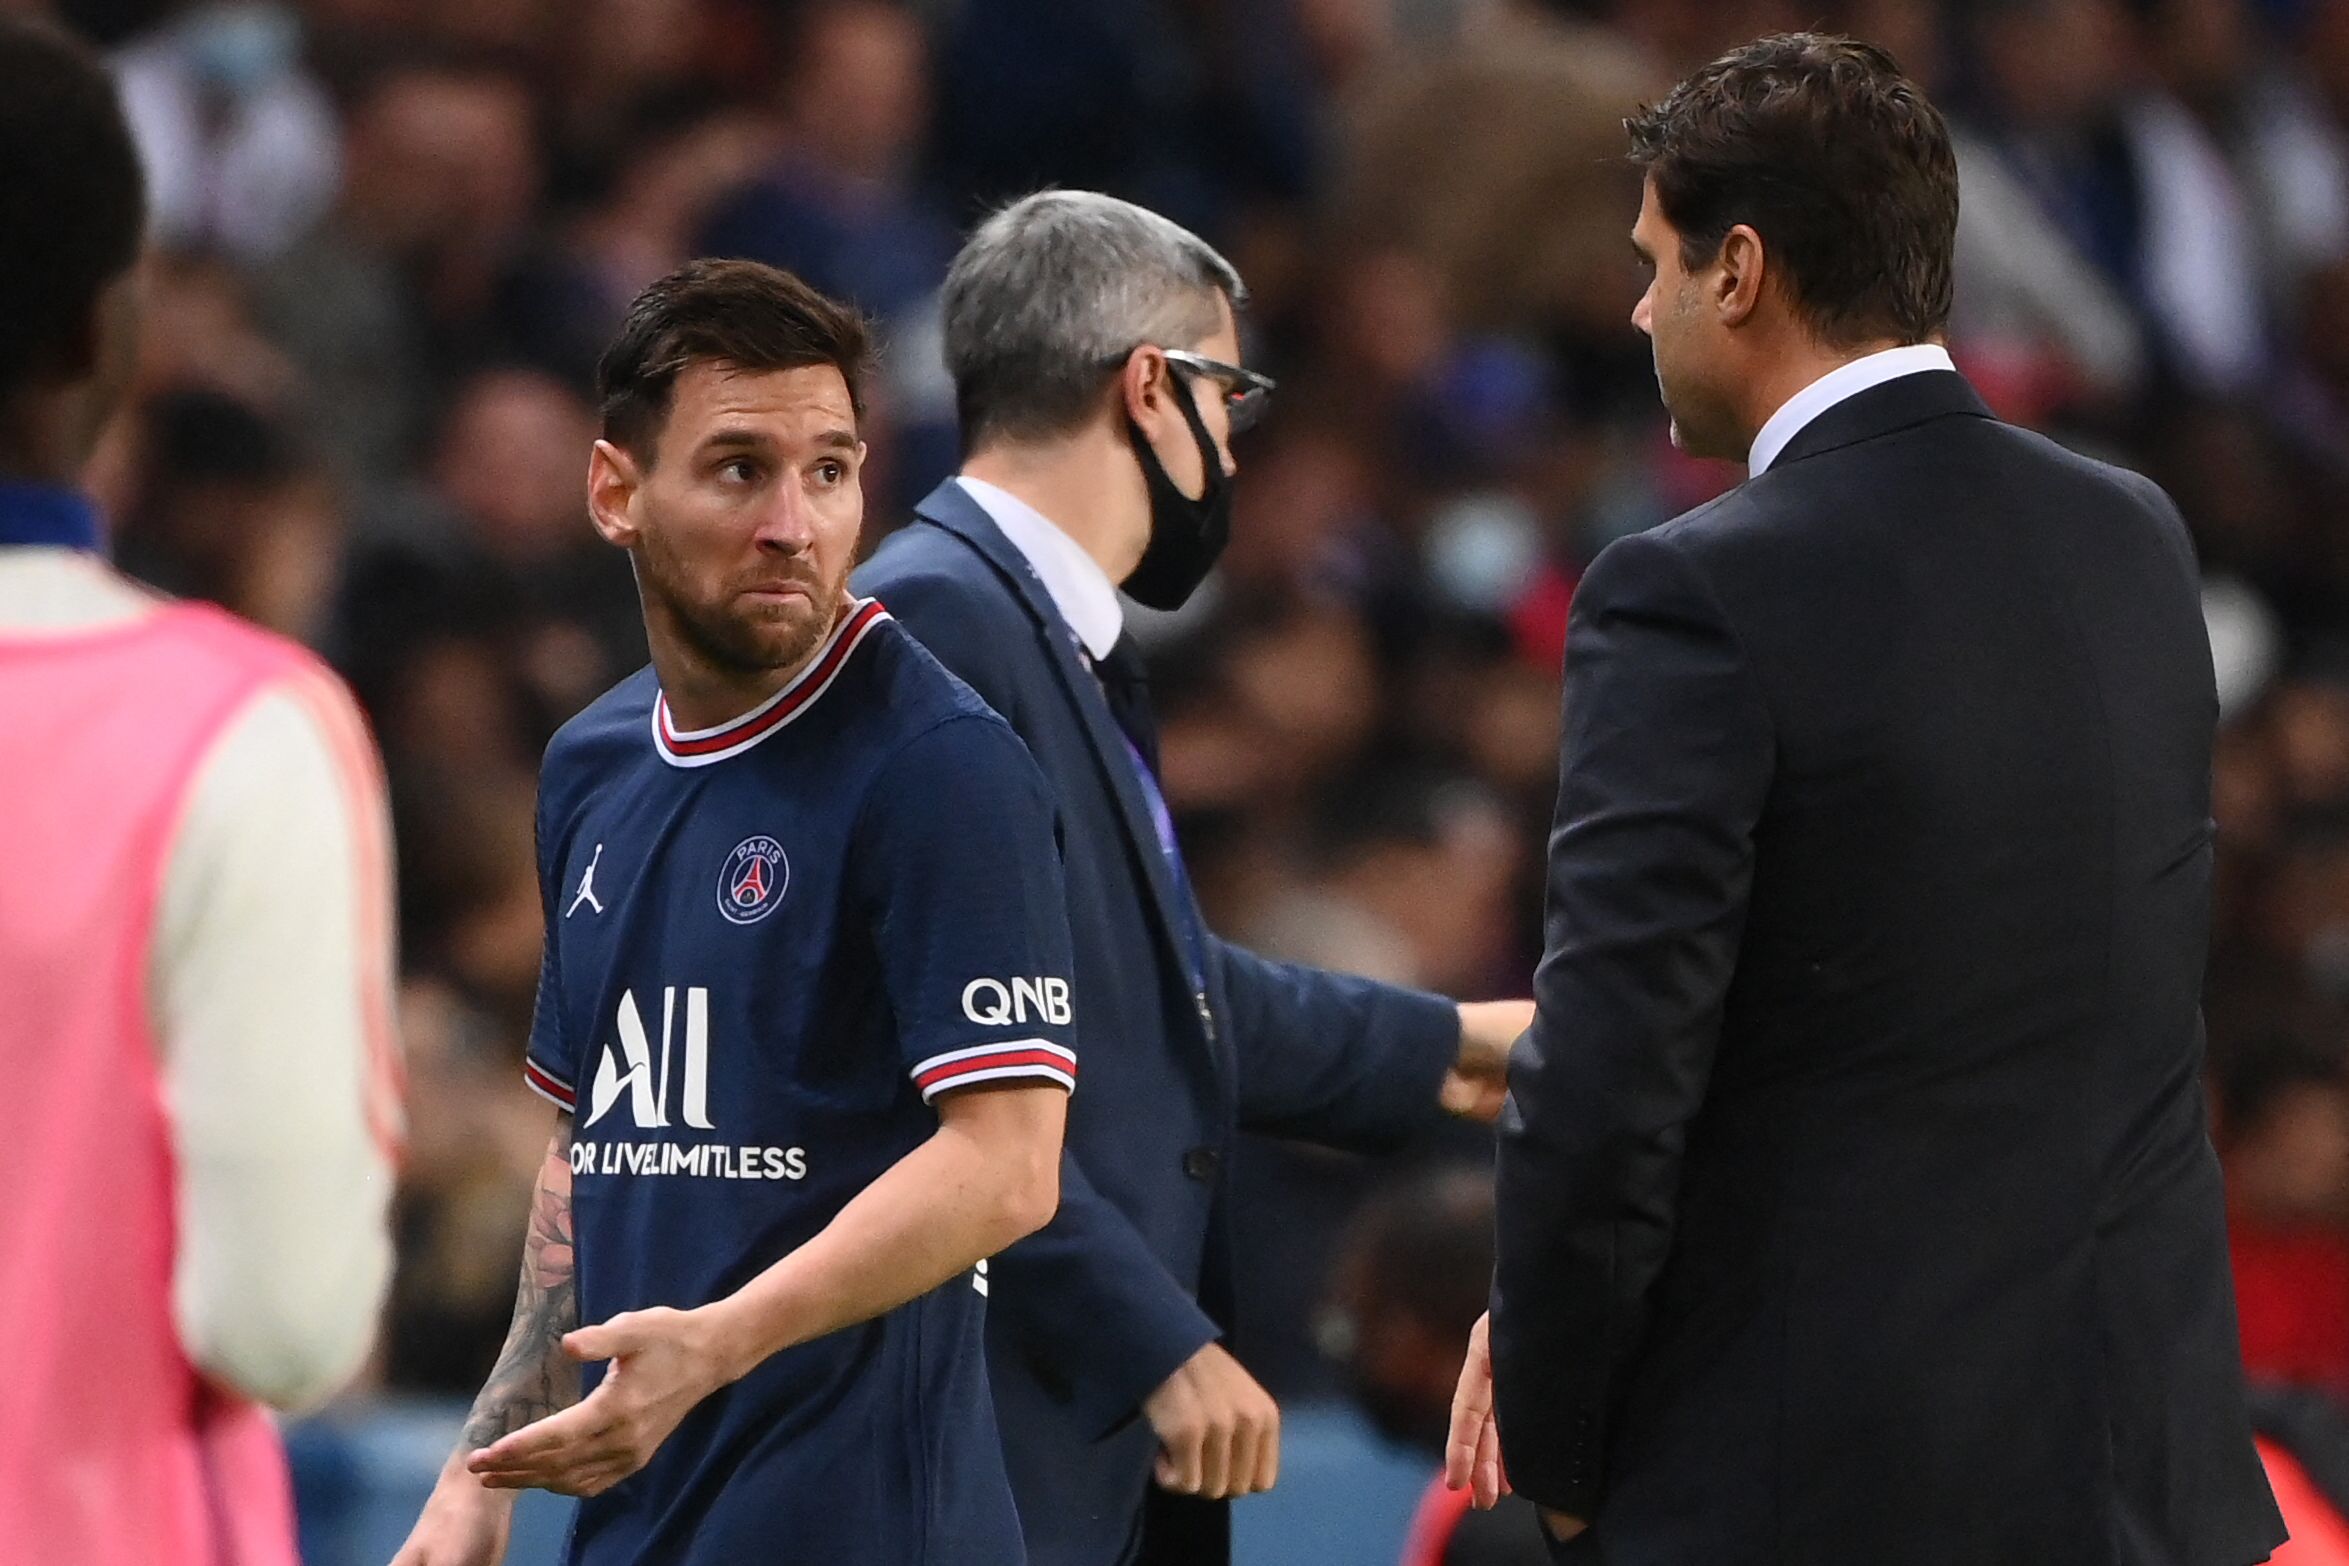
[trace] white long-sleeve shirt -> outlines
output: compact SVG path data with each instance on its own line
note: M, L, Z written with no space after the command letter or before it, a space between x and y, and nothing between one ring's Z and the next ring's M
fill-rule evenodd
M345 691L325 676L308 674L263 687L225 727L198 768L169 854L148 968L177 1186L179 1240L173 1282L174 1319L193 1364L226 1387L281 1408L298 1408L326 1397L356 1369L369 1345L392 1266L388 1216L400 1119L390 1000L393 978L388 811L364 726ZM75 635L150 613L157 600L89 555L59 548L0 547L0 635Z

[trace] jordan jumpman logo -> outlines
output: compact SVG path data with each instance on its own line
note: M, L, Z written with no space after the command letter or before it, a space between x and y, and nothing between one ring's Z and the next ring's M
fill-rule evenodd
M583 902L599 915L605 910L593 890L593 875L604 845L599 841L584 873L575 896L564 917L569 918Z

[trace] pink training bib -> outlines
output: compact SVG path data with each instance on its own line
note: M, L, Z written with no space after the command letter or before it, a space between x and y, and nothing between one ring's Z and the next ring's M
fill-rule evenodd
M302 650L205 606L171 605L126 625L69 636L0 637L0 1072L7 1082L0 1141L0 1463L0 1555L16 1566L297 1566L284 1453L268 1413L207 1383L190 1364L174 1328L175 1182L146 984L162 877L197 767L227 724L265 684L316 666Z

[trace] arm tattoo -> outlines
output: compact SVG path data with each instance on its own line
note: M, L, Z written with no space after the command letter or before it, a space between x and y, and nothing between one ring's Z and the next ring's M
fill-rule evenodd
M541 1171L529 1219L514 1317L500 1357L474 1404L459 1445L464 1452L479 1449L532 1422L574 1404L579 1396L579 1366L562 1353L559 1340L578 1325L569 1156L573 1130L570 1116L561 1120Z

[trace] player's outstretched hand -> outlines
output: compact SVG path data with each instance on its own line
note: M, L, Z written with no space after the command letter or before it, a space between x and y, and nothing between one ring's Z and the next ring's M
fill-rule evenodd
M391 1562L391 1566L500 1566L510 1533L513 1496L491 1493L463 1467L460 1457L451 1457L409 1537Z
M1510 1490L1501 1463L1498 1432L1495 1420L1488 1314L1479 1317L1473 1327L1455 1394L1445 1460L1445 1479L1450 1490L1472 1489L1473 1504L1480 1509L1490 1509Z
M576 1329L561 1340L565 1353L582 1362L611 1361L600 1385L580 1403L529 1425L472 1454L466 1466L484 1485L499 1489L538 1488L576 1496L596 1495L641 1469L691 1409L733 1378L720 1332L707 1311L659 1308L619 1314L602 1324Z
M1209 1342L1145 1400L1144 1413L1161 1444L1155 1471L1157 1483L1165 1490L1221 1500L1271 1489L1277 1479L1280 1414L1274 1398L1219 1344Z

